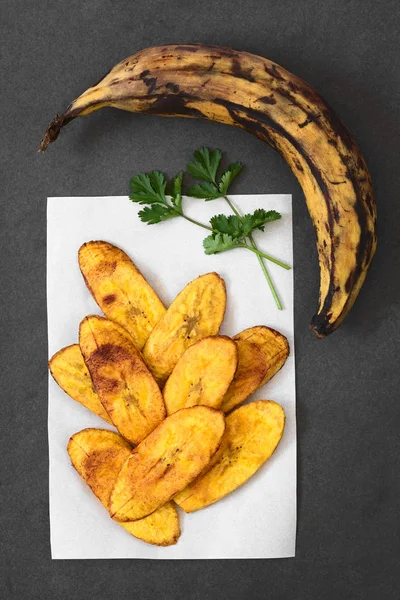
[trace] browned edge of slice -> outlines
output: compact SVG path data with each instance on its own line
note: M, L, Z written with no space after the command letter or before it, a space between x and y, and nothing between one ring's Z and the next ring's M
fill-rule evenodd
M175 298L165 314L156 325L150 335L143 350L144 359L158 382L162 387L180 358L188 348L204 337L217 335L224 317L226 305L226 290L224 281L215 271L200 276L188 283Z
M79 342L84 359L102 404L121 435L134 445L140 442L158 425L162 422L166 415L165 405L160 389L146 365L141 354L134 345L132 337L124 328L114 322L97 315L90 315L82 320L79 330Z
M204 338L188 348L175 366L163 389L163 394L167 411L169 415L183 408L198 405L204 405L212 408L219 409L237 369L238 355L237 345L230 337L218 335Z
M84 361L80 348L78 344L72 344L61 349L52 356L48 362L49 370L54 380L66 394L109 423L112 424L111 420L103 406L95 389L89 372Z
M131 446L119 435L111 431L89 428L76 433L70 438L67 449L72 464L82 478L103 505L108 508L110 494L116 478L122 466L132 450ZM179 518L174 504L169 502L144 519L133 522L119 523L126 531L135 537L147 543L160 546L167 546L175 544L179 538L180 532Z
M119 473L110 497L109 511L112 517L122 521L135 520L145 517L164 504L185 487L204 469L219 446L225 427L225 420L222 412L205 406L196 406L180 410L168 417L134 449Z
M264 352L267 367L267 371L261 385L267 383L284 365L290 353L290 347L287 338L280 332L270 327L261 325L254 326L244 330L233 337L234 340L242 340L251 342L257 345Z
M116 322L125 328L131 335L137 348L141 351L154 327L165 313L166 309L154 290L127 254L120 248L102 240L85 242L78 251L78 260L80 269L88 289L107 318Z
M258 346L249 341L237 340L235 342L238 348L238 367L234 378L231 383L223 400L221 408L224 412L228 412L243 402L261 386L266 374L267 369L264 354Z
M283 408L278 404L272 401L259 400L250 403L235 410L226 417L226 428L219 449L197 479L174 497L175 502L186 512L193 512L216 502L242 485L269 459L276 449L282 437L285 424L285 414Z

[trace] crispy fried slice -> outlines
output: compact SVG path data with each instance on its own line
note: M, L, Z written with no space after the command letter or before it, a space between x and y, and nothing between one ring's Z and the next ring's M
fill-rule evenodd
M78 252L79 265L87 286L92 295L103 312L108 318L120 324L131 334L138 349L142 349L150 333L156 324L167 311L155 292L128 256L119 248L103 241L92 241L82 245Z
M121 435L133 444L137 444L157 426L166 416L165 406L160 389L146 366L140 353L136 348L129 333L115 323L99 316L89 316L84 319L80 326L79 341L83 356L102 404Z
M225 426L224 415L219 411L201 405L181 410L170 416L140 444L135 448L120 471L111 494L109 508L111 516L120 521L141 519L169 501L173 496L186 487L206 466L219 445Z
M234 378L228 389L221 406L221 410L228 412L243 402L255 391L260 387L265 376L267 370L264 353L257 345L248 341L236 340L238 351L238 367Z
M106 508L108 508L110 494L116 478L122 466L131 453L131 446L119 435L110 431L95 429L86 429L77 433L70 438L67 449L72 463L85 482ZM144 519L133 522L119 523L132 535L150 544L165 546L175 544L180 536L179 518L174 504L169 502Z
M187 284L174 300L164 316L156 325L149 337L143 351L145 360L150 369L158 382L163 385L178 361L187 349L202 338L217 334L223 319L226 305L226 293L224 280L216 273L209 273L199 277Z
M228 337L222 335L204 338L189 348L179 360L165 385L163 393L167 414L171 414L182 408L198 405L204 405L218 409L236 372L238 353L236 344Z
M80 348L78 344L73 344L62 349L55 353L49 361L49 369L54 379L61 388L72 398L108 422L112 422L103 406L97 393L94 387L88 370L85 364Z
M201 509L213 503L227 495L248 480L274 452L283 434L285 419L283 408L278 404L272 401L259 400L239 408L226 417L226 429L221 441L220 447L208 465L197 479L174 497L174 501L187 513Z
M271 328L264 326L255 326L244 330L233 337L234 340L239 340L248 341L257 345L264 352L267 369L266 373L261 385L267 383L283 366L289 356L290 350L287 338L279 332Z

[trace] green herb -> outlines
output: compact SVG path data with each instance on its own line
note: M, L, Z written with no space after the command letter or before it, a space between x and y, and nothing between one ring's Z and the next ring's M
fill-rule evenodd
M143 173L131 178L130 185L130 200L146 206L139 212L140 219L149 225L155 224L176 217L180 217L211 232L203 241L204 250L207 255L214 254L238 248L244 248L256 254L278 308L283 308L265 264L264 258L286 269L291 269L288 265L259 250L252 235L255 230L263 231L267 224L281 218L281 214L273 210L256 209L253 213L241 215L227 195L230 186L244 167L240 162L231 163L218 179L218 173L223 153L218 149L199 148L194 154L193 159L187 166L188 172L201 182L191 186L187 192L189 196L209 201L223 197L235 214L229 216L219 214L212 217L209 225L197 221L185 214L182 199L182 187L184 172L179 172L169 183L161 172L153 171L148 174Z

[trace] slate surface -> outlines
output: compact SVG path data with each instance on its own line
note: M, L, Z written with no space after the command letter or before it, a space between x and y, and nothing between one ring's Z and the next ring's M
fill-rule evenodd
M240 1L195 2L149 0L136 2L103 0L30 2L3 0L1 7L1 197L0 278L1 367L0 596L7 599L121 598L160 599L250 599L299 600L330 599L397 600L399 596L399 484L398 471L400 410L399 389L400 312L399 307L399 148L400 60L398 49L400 10L396 0L372 1ZM295 299L299 457L299 496L297 558L288 560L258 561L151 562L133 561L50 561L48 503L45 247L46 196L125 194L130 174L158 166L170 174L179 170L192 150L199 145L218 146L228 151L229 160L241 159L248 167L235 192L290 192L294 195ZM231 46L267 56L306 79L336 108L357 139L370 166L379 208L379 247L366 284L346 324L329 339L317 342L307 330L318 294L318 270L312 228L299 186L280 157L256 139L232 128L205 122L148 117L107 110L71 125L44 156L35 152L48 120L115 63L140 48L161 43L199 41Z

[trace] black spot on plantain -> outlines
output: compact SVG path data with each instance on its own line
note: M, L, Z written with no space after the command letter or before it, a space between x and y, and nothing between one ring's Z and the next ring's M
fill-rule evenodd
M156 87L157 83L157 78L155 77L151 77L149 78L142 78L144 82L148 89L148 93L151 94L153 93Z
M155 101L145 112L149 114L190 116L193 117L204 117L203 113L198 109L186 106L190 100L196 100L199 99L181 91L177 94L163 94L157 97Z
M145 78L150 74L150 70L147 69L147 70L142 71L142 72L139 76L140 79L144 79Z
M178 93L180 90L180 86L172 82L168 82L165 87L175 93Z
M352 269L346 281L345 285L345 289L346 293L350 293L353 287L357 272L357 269Z
M336 204L332 204L332 211L334 219L337 222L335 223L339 223L340 221L340 213L338 208Z
M304 172L304 169L302 165L298 159L296 157L293 161L295 167L298 171L303 172Z
M320 116L319 114L311 114L313 113L309 114L303 122L298 124L299 129L300 128L303 128L312 123L316 121Z
M250 82L255 82L256 80L252 74L253 70L253 68L244 68L239 59L235 58L232 58L232 71L233 75L239 78L244 79Z
M270 66L266 64L264 66L265 72L275 79L277 79L281 81L285 81L285 79L282 75L278 69L276 64L271 62Z
M265 104L272 105L276 104L276 100L273 94L271 92L271 94L267 96L263 96L258 99L261 102Z

